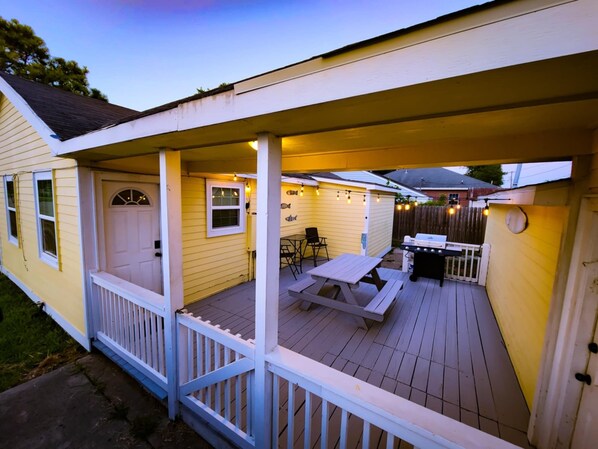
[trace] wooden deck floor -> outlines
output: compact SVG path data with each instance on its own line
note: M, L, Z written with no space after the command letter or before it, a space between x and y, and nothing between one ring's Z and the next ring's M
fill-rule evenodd
M288 295L287 288L294 280L285 268L281 271L279 325L279 343L289 349L474 427L523 447L528 447L526 435L529 413L484 288L447 280L440 288L438 281L423 279L411 283L400 271L381 269L382 278L404 277L405 285L383 323L373 323L367 331L358 327L352 317L342 312L315 305L308 311L299 310L299 303ZM249 282L187 306L190 312L241 335L246 339L254 338L255 296L255 282ZM373 285L363 284L358 289L358 297L372 295Z

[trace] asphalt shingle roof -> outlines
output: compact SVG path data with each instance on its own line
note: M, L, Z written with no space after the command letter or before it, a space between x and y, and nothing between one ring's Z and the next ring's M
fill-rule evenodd
M400 184L408 186L415 189L435 188L439 189L444 188L498 188L498 186L473 178L466 176L444 168L421 168L417 169L406 169L396 170L385 174L384 176Z
M116 121L137 113L138 111L112 104L96 99L68 92L61 89L28 80L0 71L0 75L28 104L39 117L57 135L60 140L66 140L100 128Z

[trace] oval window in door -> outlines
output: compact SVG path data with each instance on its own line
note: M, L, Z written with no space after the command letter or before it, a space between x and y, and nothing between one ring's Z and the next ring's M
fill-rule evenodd
M121 191L114 195L111 201L111 206L152 206L149 197L144 193L136 189L128 188Z

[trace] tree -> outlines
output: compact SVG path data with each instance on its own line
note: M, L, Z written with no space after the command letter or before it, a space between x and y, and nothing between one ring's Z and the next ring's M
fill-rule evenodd
M0 16L0 50L0 69L10 74L34 81L50 85L74 93L107 101L107 97L98 89L90 88L87 76L89 72L88 67L82 67L75 61L51 56L45 42L34 31L30 26L21 23L15 19L8 21Z
M502 180L504 175L507 173L503 171L501 164L492 164L494 165L471 166L467 166L467 171L465 174L470 177L492 184L498 186L502 186L503 182Z

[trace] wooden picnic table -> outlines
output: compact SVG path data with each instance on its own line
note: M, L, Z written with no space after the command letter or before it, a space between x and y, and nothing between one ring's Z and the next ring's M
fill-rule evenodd
M307 311L313 302L322 305L353 314L361 327L368 329L364 319L365 318L383 322L385 314L393 303L403 283L395 279L383 281L377 271L383 259L373 257L350 254L344 254L332 260L307 272L311 276L296 283L289 287L289 294L293 297L303 300L301 308ZM359 282L365 282L374 284L379 292L365 306L361 306L357 301L351 288L356 288ZM322 289L327 283L337 287L337 291L332 298L321 294ZM337 299L339 290L342 294L344 302Z

